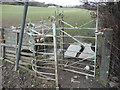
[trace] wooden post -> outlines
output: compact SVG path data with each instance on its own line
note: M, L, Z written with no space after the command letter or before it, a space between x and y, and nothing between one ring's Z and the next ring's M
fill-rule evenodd
M1 55L1 59L4 59L5 57L5 46L1 46L0 49L1 47L1 53L2 51ZM0 43L5 43L5 41L4 38L5 40L4 35L4 30L5 29L1 28L0 38L4 40Z
M19 41L19 32L17 32L16 35L16 45L18 45Z
M1 42L0 43L0 60L2 55L2 51L1 48L2 50ZM0 27L0 40L2 35L1 34L2 31Z
M107 31L104 31L103 43L102 47L103 45L102 50L102 57L100 69L100 81L105 85L107 85L108 79L109 70L110 60L110 56L111 52L110 45L108 42L109 41L111 41L112 37L112 32L114 31L110 30L105 30Z
M2 46L0 44L0 89L2 89L2 59L1 61L2 57L1 59L2 50L1 52ZM0 28L0 39L2 39L2 28ZM1 42L0 41L0 43L1 43Z
M102 48L101 50L103 43L102 44L103 40L103 39L102 35L98 35L98 43L97 41L98 45L97 46L98 50L97 54L101 59L102 53Z
M19 42L19 32L17 32L16 35L16 44L15 42L16 46L17 46ZM17 54L18 47L15 48L16 54ZM16 55L15 58L16 59L17 59Z

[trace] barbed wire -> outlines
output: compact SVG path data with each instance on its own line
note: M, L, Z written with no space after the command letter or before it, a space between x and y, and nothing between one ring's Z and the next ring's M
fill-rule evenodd
M114 47L119 51L120 51L120 50L117 46L113 44L108 40L107 41L108 43Z
M106 39L106 37L103 38L107 41L107 44L108 42L111 46L115 47L119 52L120 50L120 48L119 48L114 44L111 43L111 41Z
M109 81L110 81L114 82L117 86L115 87L120 88L120 87L119 83L118 85L116 84L120 82L119 80L119 76L120 74L117 73L119 73L120 59L119 54L120 48L118 48L113 42L112 44L113 40L111 40L107 39L104 35L104 39L105 41L104 42L110 45L108 48L110 51L110 59L109 72ZM111 50L116 49L113 51Z
M115 47L119 52L120 50L116 45L115 45L111 43L111 41L106 39L106 37L104 37L104 38L106 42L107 43L111 46ZM119 61L120 59L117 55L114 54L116 53L111 52L111 54L115 56ZM111 48L110 47L110 49L111 49Z

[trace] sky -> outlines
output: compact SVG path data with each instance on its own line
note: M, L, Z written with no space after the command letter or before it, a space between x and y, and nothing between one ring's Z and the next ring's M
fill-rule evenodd
M51 3L64 6L70 5L74 6L75 5L82 5L83 3L79 1L83 1L83 2L87 0L34 0L34 1L45 2L46 4ZM95 2L99 1L97 2L106 1L110 1L108 2L113 1L120 1L120 0L88 0L90 2Z
M78 1L80 0L35 0L33 1L45 2L46 4L49 3L54 3L55 4L64 6L69 5L78 5L82 4Z

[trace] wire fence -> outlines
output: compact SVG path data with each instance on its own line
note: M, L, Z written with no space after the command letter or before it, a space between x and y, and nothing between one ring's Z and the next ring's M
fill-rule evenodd
M107 44L107 48L109 49L110 53L110 58L109 71L108 78L110 87L115 87L120 88L120 53L119 55L120 51L120 48L118 44L119 43L115 41L117 40L114 40L114 30L112 36L113 34L113 37L111 37L112 39L111 40L107 39L109 38L104 35L104 39Z

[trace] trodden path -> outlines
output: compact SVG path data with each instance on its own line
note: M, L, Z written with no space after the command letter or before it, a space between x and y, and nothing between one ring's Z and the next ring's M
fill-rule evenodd
M67 71L60 70L59 79L60 86L63 88L106 88L98 82L93 78L92 77L88 77L87 80L85 76L79 74L75 74Z

